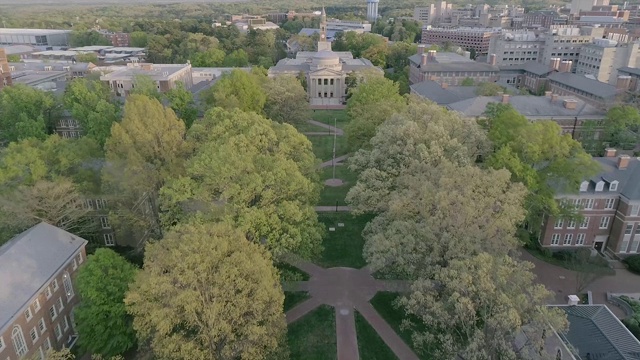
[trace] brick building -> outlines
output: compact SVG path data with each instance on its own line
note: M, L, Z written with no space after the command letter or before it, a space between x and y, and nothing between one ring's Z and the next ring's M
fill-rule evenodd
M130 34L121 32L98 31L98 32L111 42L114 47L130 47Z
M498 80L499 76L499 68L494 65L470 60L468 52L464 55L448 52L438 52L434 50L426 50L424 46L418 46L418 54L410 56L409 61L410 66L409 73L409 80L410 84L415 84L426 80L430 80L451 85L460 85L462 81L468 78L472 79L475 83L484 82L494 82Z
M428 26L422 29L421 43L426 44L436 44L441 45L450 42L467 50L474 49L477 55L485 55L488 53L491 36L498 31L490 29L478 28L433 28Z
M0 48L0 91L3 87L12 85L12 78L8 61L6 54L4 49Z
M539 240L542 246L554 249L562 249L593 248L601 252L605 252L617 257L623 257L638 253L640 246L640 160L624 155L616 156L616 150L607 148L605 157L594 158L602 167L603 171L599 174L590 179L583 181L576 194L557 194L556 198L574 205L579 211L581 218L576 220L550 217L544 221Z
M0 359L43 359L47 350L73 346L77 338L74 328L73 309L78 302L73 283L78 269L83 263L86 257L85 246L88 241L46 223L41 223L16 236L0 248L0 329Z

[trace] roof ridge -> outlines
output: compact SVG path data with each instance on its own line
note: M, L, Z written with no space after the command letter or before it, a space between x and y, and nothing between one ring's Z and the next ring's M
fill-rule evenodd
M620 350L616 344L607 334L599 325L594 319L595 316L600 315L600 313L605 311L604 308L606 308L606 305L600 305L600 306L596 312L590 319L598 330L607 340L618 353L622 358L627 359L628 357ZM608 314L615 318L618 322L620 322L618 318L613 315L608 309L605 310L610 312ZM626 327L620 323L625 329L626 329Z

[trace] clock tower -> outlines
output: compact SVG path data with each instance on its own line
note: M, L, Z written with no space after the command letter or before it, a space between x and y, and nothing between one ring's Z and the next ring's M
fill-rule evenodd
M317 45L318 51L331 51L331 44L327 39L327 22L326 13L324 8L323 6L321 14L320 31L320 37Z

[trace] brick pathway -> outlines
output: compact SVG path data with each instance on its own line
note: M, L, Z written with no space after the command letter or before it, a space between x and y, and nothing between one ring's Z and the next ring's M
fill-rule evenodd
M286 317L288 323L296 321L322 304L334 306L336 315L336 332L338 348L338 360L359 360L357 337L355 325L354 311L360 312L399 359L418 360L417 356L370 304L369 300L379 291L407 291L410 285L408 281L392 280L379 280L372 278L369 268L357 269L340 267L326 269L309 262L291 259L285 260L309 274L309 281L301 281L285 284L285 289L292 291L309 291L310 298L287 312Z

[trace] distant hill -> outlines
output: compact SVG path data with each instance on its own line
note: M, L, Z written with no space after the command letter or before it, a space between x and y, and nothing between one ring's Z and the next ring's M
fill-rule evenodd
M230 3L247 2L251 0L134 0L136 1L128 0L19 0L19 6L24 5L61 5L65 6L74 5L95 5L118 4L159 4L192 3ZM0 5L11 5L16 6L16 0L0 0Z

